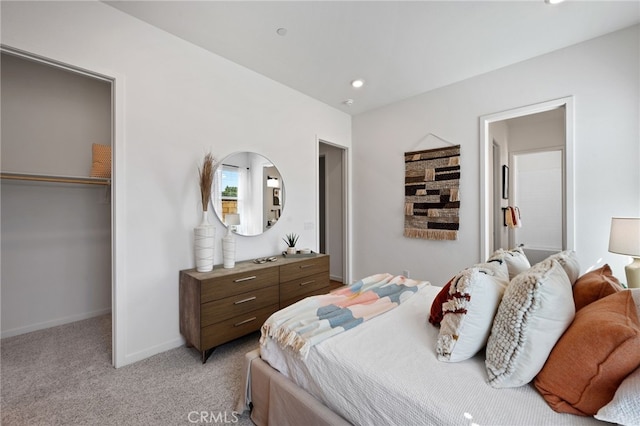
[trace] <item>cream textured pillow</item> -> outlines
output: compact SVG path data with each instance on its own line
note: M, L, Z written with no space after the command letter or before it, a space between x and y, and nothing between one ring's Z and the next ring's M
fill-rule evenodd
M625 378L616 391L613 400L599 410L594 417L599 420L627 426L635 426L640 425L640 368L639 368Z
M548 259L554 259L558 261L565 270L570 281L573 286L580 275L580 268L576 253L571 250L567 250L555 254L548 257Z
M495 317L491 333L487 343L486 356L486 365L490 384L495 388L516 387L529 383L542 368L549 354L560 337L571 323L575 315L575 310L571 284L563 267L555 260L546 260L537 264L511 281L506 290Z
M504 263L492 262L484 264L479 264L460 272L451 282L448 300L442 304L443 317L437 343L436 351L439 360L450 362L462 361L472 357L485 346L490 333L494 317L506 288L509 283L507 267Z
M510 280L520 273L529 269L531 266L521 247L510 250L498 249L490 256L487 262L498 261L506 263L508 270Z

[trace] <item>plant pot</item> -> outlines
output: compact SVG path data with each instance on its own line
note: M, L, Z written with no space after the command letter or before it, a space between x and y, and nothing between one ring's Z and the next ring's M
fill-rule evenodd
M287 254L296 254L297 252L297 251L296 247L287 247Z

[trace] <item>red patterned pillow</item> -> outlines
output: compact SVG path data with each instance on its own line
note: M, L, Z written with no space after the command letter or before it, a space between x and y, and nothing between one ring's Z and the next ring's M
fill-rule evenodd
M449 290L455 275L442 289L435 298L432 303L430 313L429 322L435 326L439 326L443 318L443 313L442 306L446 301L450 299Z

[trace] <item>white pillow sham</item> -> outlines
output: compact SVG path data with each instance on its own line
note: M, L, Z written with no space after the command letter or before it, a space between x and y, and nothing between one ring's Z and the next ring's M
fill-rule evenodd
M640 367L625 378L625 379L620 385L615 393L613 400L599 410L594 416L596 419L627 426L635 426L640 425Z
M541 369L557 341L573 320L575 313L571 283L563 267L554 259L539 262L527 271L518 275L509 283L494 320L486 351L486 365L490 384L497 388L521 386L530 382Z

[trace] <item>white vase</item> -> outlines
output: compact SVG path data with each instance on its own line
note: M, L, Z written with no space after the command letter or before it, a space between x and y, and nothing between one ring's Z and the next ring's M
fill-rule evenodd
M235 236L231 230L231 226L229 226L227 234L223 237L222 241L223 259L223 267L228 269L230 268L234 268L235 264L235 259L236 245Z
M194 242L196 266L196 270L199 272L207 272L213 270L214 260L214 247L215 227L208 222L207 217L207 211L203 211L203 216L201 224L194 228Z
M287 254L296 254L297 252L296 247L287 247Z

